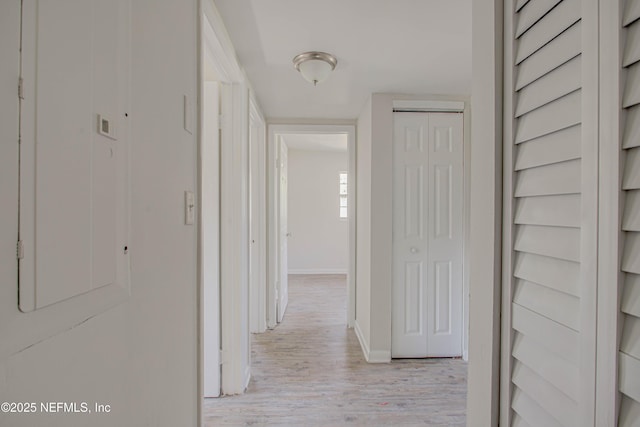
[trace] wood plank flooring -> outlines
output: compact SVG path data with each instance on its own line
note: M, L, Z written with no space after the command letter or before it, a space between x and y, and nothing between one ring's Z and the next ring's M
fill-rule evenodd
M252 379L246 394L205 400L205 423L206 427L223 426L465 426L467 364L459 359L394 360L391 364L368 364L365 360L354 332L346 327L346 276L336 275L296 275L289 278L289 305L284 321L274 330L253 336L252 361Z

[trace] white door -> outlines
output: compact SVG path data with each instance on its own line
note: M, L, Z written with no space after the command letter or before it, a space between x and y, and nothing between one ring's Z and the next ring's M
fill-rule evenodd
M279 235L280 243L279 248L280 252L279 265L279 271L280 275L279 282L278 297L277 318L278 322L282 322L288 303L288 237L289 237L287 216L288 204L287 206L288 193L287 189L288 185L287 176L288 148L285 142L280 139L279 156Z
M201 217L202 251L203 308L204 360L204 397L216 397L220 395L220 275L219 252L220 232L219 228L220 220L219 214L220 180L219 171L220 152L219 129L219 88L217 82L205 82L204 89L203 124L203 132L201 156L202 219Z
M462 355L462 326L463 308L462 275L463 219L463 116L458 113L394 113L394 128L393 291L392 357L453 357Z

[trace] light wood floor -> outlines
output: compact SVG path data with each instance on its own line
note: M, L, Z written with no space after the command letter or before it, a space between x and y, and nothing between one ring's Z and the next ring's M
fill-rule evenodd
M346 281L344 276L304 276L296 275L289 278L289 306L284 321L274 330L253 336L252 367L252 379L246 394L205 400L205 423L206 427L221 426L460 426L465 425L466 389L466 363L458 359L395 360L390 364L366 364L354 331L346 328Z

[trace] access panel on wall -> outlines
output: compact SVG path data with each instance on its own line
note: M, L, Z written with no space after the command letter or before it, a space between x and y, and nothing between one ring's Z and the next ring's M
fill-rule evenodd
M21 135L20 158L19 303L21 311L31 311L107 286L128 288L128 137L128 112L130 60L130 0L73 0L55 1L23 0L22 24Z
M392 357L453 357L462 355L463 293L462 273L463 243L463 115L459 113L394 113L393 256Z

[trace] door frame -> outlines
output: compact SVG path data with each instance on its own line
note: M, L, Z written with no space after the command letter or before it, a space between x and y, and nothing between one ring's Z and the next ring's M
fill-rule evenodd
M276 320L279 324L283 321L288 304L288 236L289 238L288 226L288 146L283 137L277 137L276 180L277 184L276 191L277 205L276 209L277 213L277 231L276 242L279 252L276 277L278 279L276 282ZM287 185L283 185L283 177Z
M221 170L220 203L220 220L226 227L221 227L220 266L220 306L213 308L220 311L221 373L221 394L238 394L244 392L250 379L250 350L248 280L248 194L246 190L248 183L248 158L249 90L244 73L237 60L232 43L213 0L200 0L198 7L198 88L197 119L198 181L202 175L203 113L204 61L210 62L221 85L220 91L222 99L220 125L223 129L221 141L221 164L230 166ZM198 421L203 425L204 380L204 285L201 275L198 275L197 356L198 399L197 403ZM202 237L201 219L202 189L198 182L197 188L198 234L198 252L197 268L200 272L203 264L201 247Z
M502 191L503 59L504 0L477 0L473 2L472 25L472 64L473 72L471 90L471 121L470 126L473 148L470 158L470 180L473 184L470 193L469 210L474 213L470 216L468 261L469 291L469 321L472 326L468 347L469 355L467 397L467 418L470 426L497 426L499 421L500 337L501 290Z
M348 176L349 182L348 205L348 233L349 257L347 279L348 288L347 297L347 327L352 328L355 322L356 239L356 194L357 190L356 173L356 125L306 124L268 124L267 156L267 178L268 186L267 193L268 263L267 272L268 276L267 285L267 327L272 328L277 327L276 310L276 291L279 260L278 232L279 232L277 177L276 153L279 138L288 134L333 134L346 135L348 140Z

